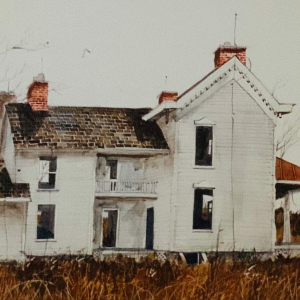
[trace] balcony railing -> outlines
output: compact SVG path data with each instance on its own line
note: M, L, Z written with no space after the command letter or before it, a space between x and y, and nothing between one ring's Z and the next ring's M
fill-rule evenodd
M156 190L157 182L147 182L129 181L107 180L105 181L97 181L96 184L96 193L136 193L155 194Z

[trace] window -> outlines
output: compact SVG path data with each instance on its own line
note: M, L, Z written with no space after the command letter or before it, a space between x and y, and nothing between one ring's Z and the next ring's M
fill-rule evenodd
M55 210L55 205L38 205L37 220L37 239L53 239L54 237L54 230Z
M193 222L193 229L212 229L212 221L213 199L213 190L209 189L195 189L194 196L194 201Z
M204 166L212 166L213 143L213 127L211 126L197 126L196 129L196 150L195 161L195 165Z
M57 158L55 157L40 157L40 166L39 179L38 188L41 189L54 189L55 187L56 178L57 162Z

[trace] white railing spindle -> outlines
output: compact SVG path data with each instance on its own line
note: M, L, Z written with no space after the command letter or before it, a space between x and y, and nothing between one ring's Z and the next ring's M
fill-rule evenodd
M133 181L129 181L107 180L101 180L96 182L96 193L105 193L109 192L116 193L127 193L125 192L132 193L156 193L156 190L157 182L151 182Z

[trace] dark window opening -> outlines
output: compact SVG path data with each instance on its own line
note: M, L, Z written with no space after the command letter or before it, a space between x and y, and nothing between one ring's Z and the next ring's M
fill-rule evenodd
M117 160L107 160L106 164L107 168L108 166L110 171L110 179L117 179Z
M193 222L193 229L212 229L212 221L213 199L213 191L208 189L196 189L194 193L194 201Z
M118 210L104 210L102 216L102 247L116 247L117 224L118 214Z
M57 158L55 157L40 157L40 171L38 187L40 189L54 189L55 187L56 178L57 162Z
M53 239L54 237L54 232L55 212L55 205L38 205L37 222L37 239Z
M196 129L196 152L195 163L196 165L205 166L211 166L212 164L212 160L213 142L212 144L213 138L213 130L212 126L197 126Z

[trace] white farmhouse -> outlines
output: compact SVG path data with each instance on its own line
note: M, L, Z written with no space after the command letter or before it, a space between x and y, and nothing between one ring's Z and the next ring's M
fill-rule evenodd
M1 163L0 193L0 259L20 259L24 255L91 254L95 251L106 252L140 252L148 250L184 252L231 251L273 251L275 244L274 208L275 204L275 148L274 135L277 118L292 111L293 105L279 103L265 88L246 66L246 48L226 44L219 47L215 53L215 69L181 95L173 92L161 92L158 106L153 109L134 109L124 108L47 106L48 85L43 75L37 76L28 91L28 103L7 103L3 111L1 142L3 159Z

